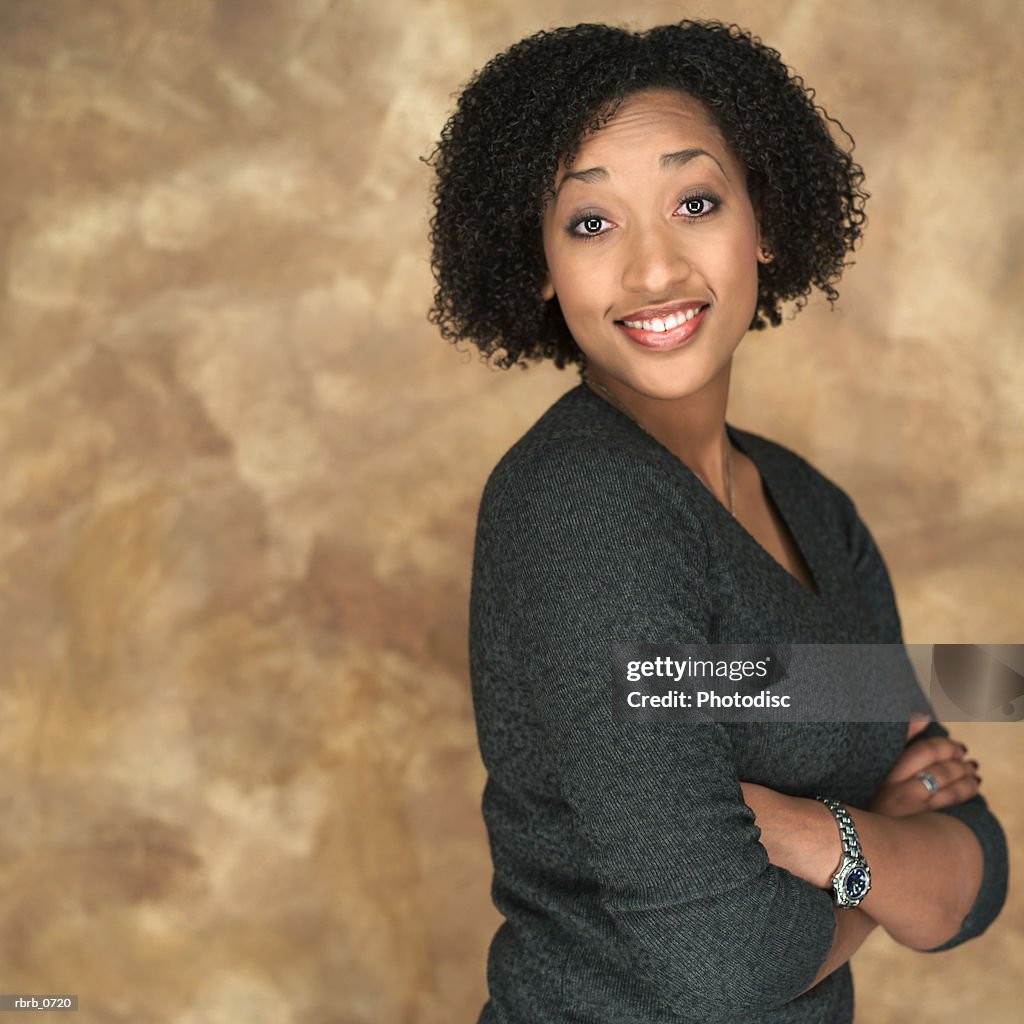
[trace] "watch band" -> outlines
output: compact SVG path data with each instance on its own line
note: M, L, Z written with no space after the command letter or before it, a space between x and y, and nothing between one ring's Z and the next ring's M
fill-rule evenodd
M817 797L832 813L838 826L843 849L843 855L839 866L832 879L833 901L836 906L845 907L857 907L870 890L871 885L869 868L861 847L858 833L852 818L843 804L829 798Z

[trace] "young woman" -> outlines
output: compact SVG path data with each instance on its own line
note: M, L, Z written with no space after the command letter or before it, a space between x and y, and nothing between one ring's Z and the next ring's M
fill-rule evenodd
M538 33L494 58L464 91L434 156L437 177L432 235L437 291L433 318L448 339L468 339L504 368L542 358L580 367L581 379L505 455L487 482L479 512L471 607L471 668L479 741L488 776L483 805L494 863L493 899L506 920L493 938L488 965L490 997L479 1020L504 1024L852 1021L853 993L848 960L876 925L914 950L948 949L982 933L1003 906L1007 873L1005 836L978 791L977 765L938 722L659 724L613 721L610 697L611 652L616 645L646 643L902 643L901 626L886 566L849 496L790 449L726 422L732 356L747 331L781 324L780 304L821 289L829 299L864 222L861 170L832 139L820 108L775 52L733 25L689 21L637 33L595 24Z

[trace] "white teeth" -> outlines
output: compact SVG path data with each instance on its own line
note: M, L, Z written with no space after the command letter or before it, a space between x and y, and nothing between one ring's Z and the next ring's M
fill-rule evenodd
M691 320L706 307L692 308L685 313L672 314L664 318L656 318L652 320L634 321L623 321L624 325L632 328L659 333L670 331L684 322Z

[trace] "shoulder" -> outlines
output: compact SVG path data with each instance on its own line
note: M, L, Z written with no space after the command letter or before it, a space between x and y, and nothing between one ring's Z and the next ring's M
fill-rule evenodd
M583 511L588 508L650 514L657 505L671 505L682 513L690 503L691 485L673 464L672 458L633 422L585 388L573 388L554 403L526 433L505 453L489 476L484 490L482 509L529 508L539 511Z
M566 651L583 638L608 637L617 631L633 636L676 637L687 623L703 637L707 606L705 582L710 558L709 538L689 479L671 464L677 461L632 421L599 398L571 392L553 405L500 460L485 485L477 522L473 575L473 620L481 636L489 616L531 627L517 636L558 636Z
M674 463L674 459L638 426L601 399L575 389L563 396L508 450L489 476L481 500L477 524L478 552L508 548L548 559L555 550L594 564L600 555L610 566L684 557L692 565L703 565L707 546L705 527L697 513L692 484Z

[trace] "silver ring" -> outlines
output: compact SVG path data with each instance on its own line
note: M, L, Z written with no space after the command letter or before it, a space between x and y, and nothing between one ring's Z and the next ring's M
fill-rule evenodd
M915 777L921 780L928 791L929 796L935 793L940 787L938 782L934 775L928 771L918 771Z

